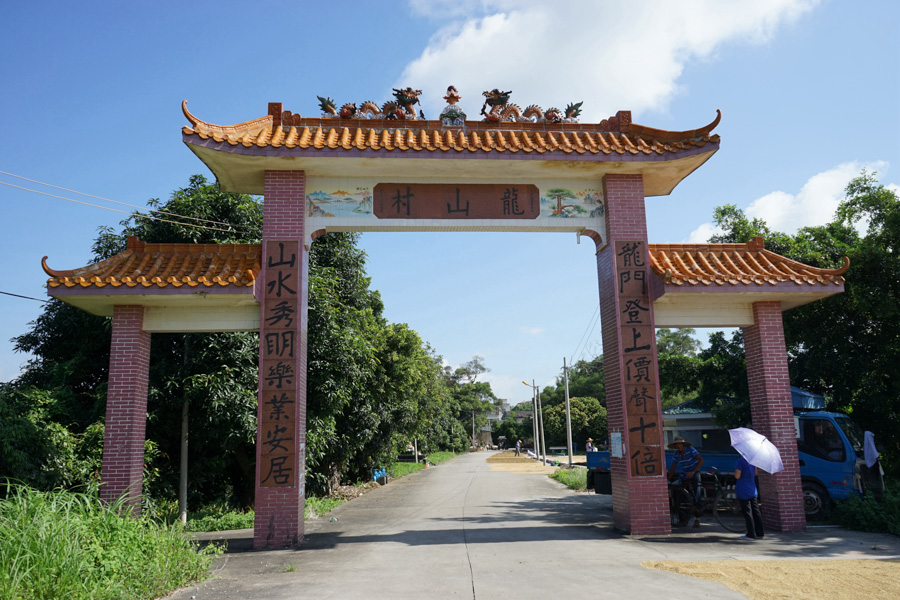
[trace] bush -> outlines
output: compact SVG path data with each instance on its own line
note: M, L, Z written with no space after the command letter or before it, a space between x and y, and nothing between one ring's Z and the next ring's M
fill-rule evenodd
M211 561L220 550L212 545L201 551L183 535L180 526L166 527L147 519L124 516L126 510L121 501L109 507L101 503L95 489L86 493L36 491L25 486L7 485L5 500L0 501L0 597L7 599L41 599L64 598L68 600L143 599L157 598L194 580L206 578Z
M831 519L836 523L849 529L872 532L900 535L900 483L895 482L887 485L882 501L878 501L869 493L862 497L854 495L845 500L837 501L831 513Z
M587 470L583 468L575 468L571 469L563 468L559 468L548 476L572 489L578 491L583 491L587 489Z

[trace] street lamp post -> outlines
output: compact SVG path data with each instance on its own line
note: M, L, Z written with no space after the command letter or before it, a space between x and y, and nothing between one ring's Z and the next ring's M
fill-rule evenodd
M569 461L569 468L573 468L573 446L572 439L571 416L569 392L568 379L568 369L565 356L563 357L564 365L565 397L566 418L567 436L567 446Z

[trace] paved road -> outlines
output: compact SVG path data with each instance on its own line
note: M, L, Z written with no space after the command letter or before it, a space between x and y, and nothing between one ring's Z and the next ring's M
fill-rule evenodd
M664 598L668 600L714 598L724 600L745 598L720 584L642 568L641 560L703 560L779 558L900 558L900 538L852 533L839 529L814 529L798 534L771 533L761 542L740 542L736 536L708 523L699 529L668 536L627 536L613 529L610 497L571 491L540 473L509 472L484 461L493 453L475 453L397 480L343 505L331 513L337 520L326 518L307 522L305 539L299 550L251 551L251 531L226 532L230 550L215 566L215 576L201 585L183 589L169 597L173 600L268 599L400 599L451 598L484 600L501 598L534 599Z

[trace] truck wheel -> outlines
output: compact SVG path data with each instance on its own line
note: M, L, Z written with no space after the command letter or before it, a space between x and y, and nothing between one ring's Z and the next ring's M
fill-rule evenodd
M803 481L802 484L804 509L807 520L820 520L827 516L830 506L830 499L828 493L820 484L809 481Z
M591 491L594 487L594 472L590 469L587 470L586 485L586 489Z

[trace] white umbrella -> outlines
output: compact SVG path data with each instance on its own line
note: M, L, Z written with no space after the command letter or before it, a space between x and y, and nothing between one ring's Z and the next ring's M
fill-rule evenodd
M737 428L729 430L732 445L744 458L750 464L773 474L785 469L778 449L766 437L751 429L745 428Z

